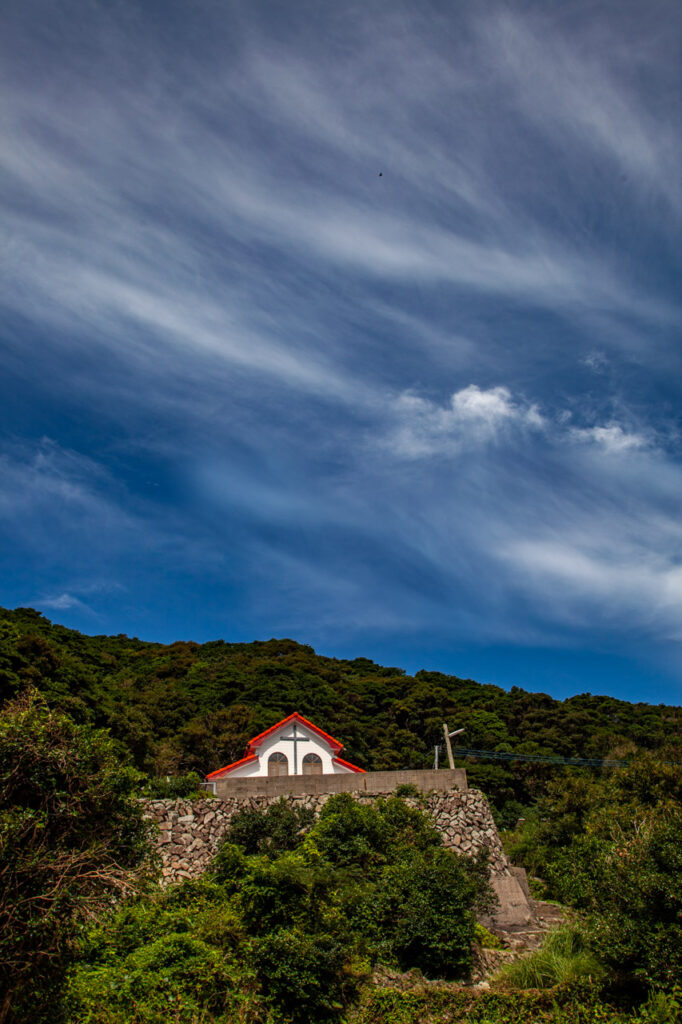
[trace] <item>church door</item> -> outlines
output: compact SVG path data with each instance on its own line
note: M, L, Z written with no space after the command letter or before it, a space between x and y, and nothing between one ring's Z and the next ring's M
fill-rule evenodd
M288 776L289 772L288 764L288 760L285 754L280 752L273 752L268 759L268 776Z
M323 767L321 758L316 753L309 753L304 756L302 766L302 775L323 775Z

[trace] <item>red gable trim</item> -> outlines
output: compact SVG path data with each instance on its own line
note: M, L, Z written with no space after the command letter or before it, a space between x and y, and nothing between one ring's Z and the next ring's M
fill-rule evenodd
M333 762L342 766L356 773L365 773L365 770L346 761L338 757L334 757Z
M341 743L299 714L295 712L249 741L243 758L211 773L206 776L207 781L227 774L239 767L257 760L258 754L253 751L260 746L264 739L281 727L295 721L299 722L325 741L336 755L344 749ZM364 769L357 767L335 756L333 760L341 766L358 773L364 773Z
M297 721L304 725L324 740L337 753L344 749L341 743L296 712L250 740L247 746L247 752L251 753L252 749L259 746L267 736L271 735L274 731L291 722Z
M207 780L219 777L230 772L235 769L243 765L258 759L256 754L249 754L243 758L209 774L206 777Z

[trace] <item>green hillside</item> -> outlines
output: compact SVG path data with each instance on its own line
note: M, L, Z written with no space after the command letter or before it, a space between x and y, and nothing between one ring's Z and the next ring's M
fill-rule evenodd
M292 641L158 645L124 637L90 637L51 623L30 608L0 613L0 941L0 1020L9 1024L166 1024L343 1024L479 1021L483 1024L532 1024L562 1020L581 1024L679 1024L682 959L682 789L679 709L583 695L564 701L425 671L414 676L364 660L329 660ZM398 796L366 806L343 794L329 800L316 823L283 804L239 815L204 877L161 889L139 797L168 784L141 776L175 775L168 788L194 783L183 772L204 772L240 755L248 738L296 708L345 741L349 757L370 769L428 766L444 720L464 727L471 748L595 758L617 755L629 763L616 769L524 763L466 762L469 777L491 800L511 859L529 869L533 891L572 908L566 927L548 937L542 949L489 978L490 992L452 984L465 981L479 945L507 941L475 927L476 916L490 907L486 864L445 849L432 821ZM443 984L424 988L419 971Z
M109 729L123 756L151 776L197 771L202 775L240 756L248 739L296 709L345 743L347 758L370 770L432 766L434 745L441 737L442 721L467 728L464 737L469 748L591 758L626 755L637 749L662 750L679 731L679 708L642 704L586 694L561 701L514 686L510 691L425 669L412 677L399 668L380 666L367 659L340 660L317 655L311 647L286 639L244 644L226 642L154 644L122 636L90 636L53 624L33 609L0 610L0 696L5 702L27 683L36 686L50 701L77 720ZM512 824L519 812L543 793L547 782L566 769L534 764L504 764L467 762L470 780L486 791L502 824Z

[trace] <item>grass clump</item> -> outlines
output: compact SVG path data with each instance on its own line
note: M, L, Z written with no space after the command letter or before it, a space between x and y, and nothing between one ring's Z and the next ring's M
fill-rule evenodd
M501 986L507 989L548 989L560 984L570 984L580 979L589 978L595 981L600 980L604 977L604 969L594 955L586 946L585 941L579 929L570 925L551 931L540 949L528 956L505 966L498 974L497 980Z

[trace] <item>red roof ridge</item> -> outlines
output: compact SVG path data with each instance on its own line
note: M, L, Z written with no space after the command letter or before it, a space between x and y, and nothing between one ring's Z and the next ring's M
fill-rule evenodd
M366 773L364 769L348 762L338 757L334 757L333 761L338 764L349 769L354 772L359 773Z
M266 737L282 726L294 721L298 721L311 730L327 742L337 754L344 749L344 745L308 720L298 712L294 712L282 720L250 740L247 745L246 752L251 752L252 748L259 746Z
M237 761L230 764L207 775L206 776L206 780L211 779L224 774L240 766L257 759L257 755L253 754L248 754L248 755Z

